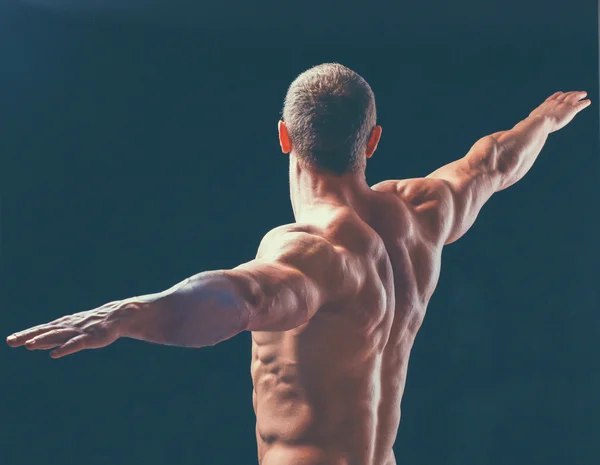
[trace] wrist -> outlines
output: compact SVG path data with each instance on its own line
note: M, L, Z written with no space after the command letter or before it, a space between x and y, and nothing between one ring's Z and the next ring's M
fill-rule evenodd
M548 115L544 114L537 114L531 113L527 119L533 122L538 125L549 134L556 130L556 120L552 117Z

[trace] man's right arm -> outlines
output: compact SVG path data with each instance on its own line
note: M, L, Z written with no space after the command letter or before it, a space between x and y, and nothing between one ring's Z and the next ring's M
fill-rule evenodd
M442 167L430 174L427 178L438 184L436 193L440 198L438 215L444 215L439 221L447 228L438 231L446 244L456 241L466 233L474 223L481 209L493 194L509 187L524 177L536 160L552 130L552 121L546 116L532 115L517 124L513 129L495 133L476 142L465 157Z
M589 105L589 100L580 101L586 96L585 92L576 92L564 93L558 92L550 97L531 113L529 117L517 124L513 129L492 134L477 141L464 157L440 168L425 178L401 181L388 181L377 186L376 190L394 190L409 203L413 205L416 211L433 238L447 244L456 241L472 226L480 210L493 194L509 187L520 180L533 165L544 145L549 134L560 129L570 122L577 113Z

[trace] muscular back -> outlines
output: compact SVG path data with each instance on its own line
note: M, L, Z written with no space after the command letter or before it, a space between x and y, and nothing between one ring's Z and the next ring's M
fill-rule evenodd
M279 332L253 332L252 374L254 385L254 405L257 417L256 429L259 457L263 465L297 464L302 465L332 464L390 465L395 463L392 448L400 421L400 403L404 388L409 354L417 331L438 278L441 246L422 226L423 217L398 194L398 185L379 185L364 201L359 211L328 205L314 209L304 222L277 228L269 241L290 233L309 234L323 239L346 255L346 262L358 277L356 292L321 306L309 321L291 330Z

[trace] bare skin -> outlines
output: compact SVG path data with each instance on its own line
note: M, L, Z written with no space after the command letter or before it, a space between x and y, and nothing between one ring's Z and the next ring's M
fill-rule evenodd
M262 241L256 259L234 269L200 273L163 292L110 303L14 334L7 339L9 346L48 350L55 359L84 349L101 348L124 336L169 345L196 347L213 345L246 330L252 331L252 372L259 462L263 465L392 465L396 463L392 448L400 422L400 406L411 348L439 276L443 246L460 238L473 224L482 206L493 194L519 181L533 165L549 134L565 126L590 103L584 92L556 93L512 129L481 138L465 156L424 178L384 182L369 188L363 172L334 176L303 168L294 155L284 122L279 125L282 151L290 154L291 196L296 222L270 231ZM381 127L374 128L364 156L372 157L381 135Z

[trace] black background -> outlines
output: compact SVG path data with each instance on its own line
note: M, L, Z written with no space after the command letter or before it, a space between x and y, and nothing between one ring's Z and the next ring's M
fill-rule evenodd
M233 267L252 258L263 234L273 227L293 220L288 194L287 158L279 152L276 125L286 88L298 73L321 62L341 62L366 78L375 91L383 139L367 170L371 185L384 179L422 176L461 155L481 136L512 127L554 91L587 90L594 104L565 129L551 136L535 167L522 182L492 199L467 237L446 249L441 280L412 355L396 452L401 464L597 464L600 459L600 403L598 258L598 58L596 5L581 0L552 4L528 0L505 6L500 1L346 5L327 2L265 2L258 4L144 1L34 0L0 7L0 120L2 172L2 304L0 327L6 334L120 298L159 291L199 271ZM121 340L107 348L52 361L46 353L1 349L0 464L6 465L256 464L248 333L217 346L196 351Z

